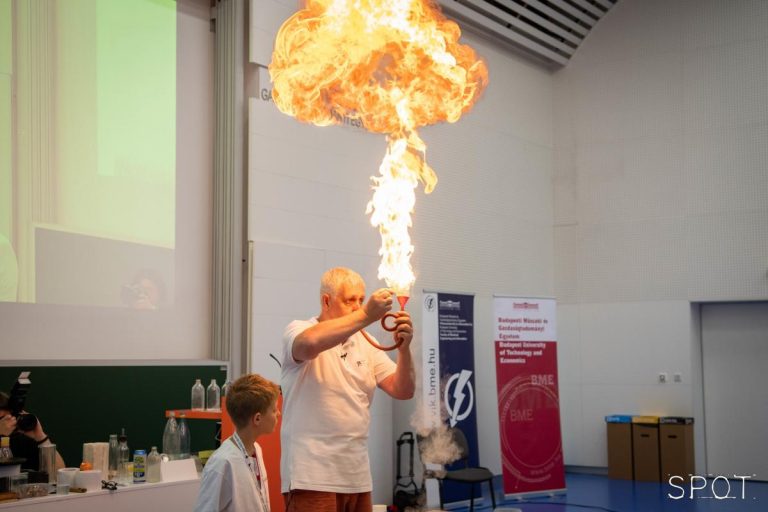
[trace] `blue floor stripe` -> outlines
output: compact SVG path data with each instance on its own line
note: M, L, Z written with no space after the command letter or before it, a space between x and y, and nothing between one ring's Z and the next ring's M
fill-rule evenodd
M500 485L496 488L497 504L496 512L511 512L517 508L522 512L584 512L591 511L634 512L768 512L768 482L747 481L743 487L740 480L727 481L720 479L715 485L714 494L711 479L704 490L694 490L692 499L689 485L685 485L685 497L673 500L670 496L678 497L682 495L682 491L667 484L613 480L602 475L566 474L567 492L564 496L529 498L522 501L511 499L504 500ZM490 497L486 495L483 506L476 506L474 510L479 512L491 510ZM451 508L451 512L467 512L469 507ZM724 499L717 499L715 493Z

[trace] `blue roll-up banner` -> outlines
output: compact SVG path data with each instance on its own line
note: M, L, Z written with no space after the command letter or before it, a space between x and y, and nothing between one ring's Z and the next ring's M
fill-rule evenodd
M468 440L470 454L469 465L478 466L478 447L474 363L474 296L465 294L425 293L423 303L423 328L422 359L424 363L423 382L423 401L435 425L443 418L447 426L460 428ZM443 495L445 503L469 500L469 486L446 481L443 487ZM460 469L463 463L454 463L445 469ZM428 496L428 501L433 502L432 496Z

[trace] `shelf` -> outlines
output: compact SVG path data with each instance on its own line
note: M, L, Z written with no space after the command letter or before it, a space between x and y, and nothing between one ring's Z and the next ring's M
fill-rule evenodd
M222 420L222 412L220 411L203 410L181 409L165 410L165 418L169 417L171 412L175 412L175 417L178 419L182 413L184 414L187 419L197 419L218 420Z

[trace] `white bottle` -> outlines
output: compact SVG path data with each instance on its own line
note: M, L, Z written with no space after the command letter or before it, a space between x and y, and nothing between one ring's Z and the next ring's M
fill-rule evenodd
M201 383L201 379L196 379L195 383L191 390L191 409L196 410L205 410L205 389Z
M157 450L157 446L152 446L151 450L147 457L147 482L152 483L161 482L161 472L160 468L161 464L161 457Z
M220 389L216 382L215 377L211 382L207 388L206 393L206 409L216 411L220 410L221 399L220 394Z

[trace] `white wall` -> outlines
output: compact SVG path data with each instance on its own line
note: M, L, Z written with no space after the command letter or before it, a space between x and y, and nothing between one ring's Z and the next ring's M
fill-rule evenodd
M491 321L493 292L545 296L553 294L552 183L553 151L552 116L552 80L549 72L500 50L476 37L465 34L464 41L477 49L490 68L490 85L475 109L457 123L426 128L421 133L428 146L427 159L439 176L438 186L429 197L418 191L412 234L416 250L413 261L417 277L410 309L418 330L412 353L420 355L420 293L422 289L475 293L475 336L481 461L496 473L501 473ZM252 98L249 122L249 238L254 240L253 370L275 380L280 376L277 366L267 355L271 352L279 356L282 330L291 319L317 315L319 277L325 269L335 265L348 265L364 274L369 290L383 285L376 278L380 240L363 211L370 196L370 176L376 174L386 145L383 137L344 127L318 128L301 124L277 111L271 102ZM391 401L380 393L374 403L371 449L375 501L388 500L393 486L393 439L408 427L408 419L416 403L398 404L393 427ZM251 61L268 65L273 38L287 6L267 0L255 0L250 4L252 16Z
M700 366L697 325L688 302L766 299L768 295L768 169L768 3L760 1L621 0L595 28L567 67L554 75L555 166L554 173L555 290L560 303L560 375L566 464L604 467L607 463L602 415L614 413L693 415L701 410ZM682 383L658 384L658 372L682 372Z

